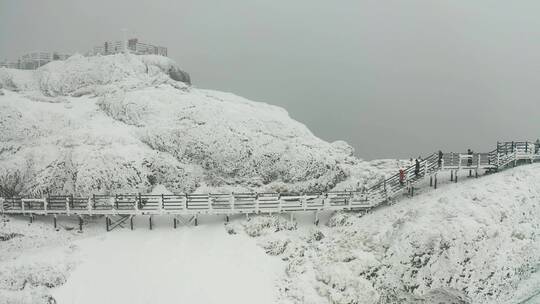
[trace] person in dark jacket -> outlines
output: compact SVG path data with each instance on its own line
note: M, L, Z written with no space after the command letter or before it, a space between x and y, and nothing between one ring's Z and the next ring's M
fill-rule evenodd
M416 159L415 162L415 176L418 177L420 172L420 163L419 159Z
M440 150L439 149L438 156L438 167L441 168L442 166L443 152Z
M469 156L469 158L467 160L467 164L470 168L472 165L472 158L473 152L470 148L469 150L468 148L467 153Z

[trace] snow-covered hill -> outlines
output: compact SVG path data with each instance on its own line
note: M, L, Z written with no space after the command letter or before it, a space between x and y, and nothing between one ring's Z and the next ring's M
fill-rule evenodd
M344 142L328 143L316 137L302 124L290 118L284 109L259 102L253 102L232 94L195 88L189 85L189 77L171 60L165 57L118 54L119 55L88 57L74 56L65 61L52 62L35 71L0 69L0 145L0 186L15 193L30 194L69 192L84 195L95 193L146 192L158 183L175 192L247 190L325 190L335 187L355 187L366 178L378 174L380 168L352 157L353 149Z
M391 206L381 208L365 216L355 213L336 213L326 227L288 230L284 219L263 217L241 224L232 224L230 230L258 237L258 241L268 254L280 256L287 265L282 291L284 303L371 303L540 303L540 279L540 164L535 164L456 184L450 184L410 199L406 198Z

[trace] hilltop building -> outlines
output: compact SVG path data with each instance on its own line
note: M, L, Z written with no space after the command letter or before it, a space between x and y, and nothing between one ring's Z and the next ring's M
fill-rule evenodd
M127 44L122 41L113 41L115 42L108 41L99 46L94 47L93 54L98 55L96 54L106 55L119 53L123 52L127 49L131 53L140 55L143 54L152 54L164 56L167 56L167 48L162 46L158 46L138 41L138 38L134 38L127 40Z
M5 61L0 61L0 67L10 68L17 69L19 66L19 61L13 62L14 61L3 60Z
M63 60L67 59L70 55L56 52L30 52L22 56L16 61L11 61L5 60L0 63L0 67L14 68L19 69L36 69L39 67L44 65L49 62L57 60Z
M41 66L49 62L57 60L65 60L71 55L65 54L61 54L57 52L34 52L23 55L20 59L19 64L19 68L24 69L36 69Z

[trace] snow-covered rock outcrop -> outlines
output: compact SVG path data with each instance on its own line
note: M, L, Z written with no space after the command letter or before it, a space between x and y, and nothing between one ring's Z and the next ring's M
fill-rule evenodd
M253 102L229 93L197 89L189 85L189 77L170 58L120 54L118 55L88 57L74 56L65 61L58 61L47 64L34 72L0 69L0 83L3 88L0 100L0 186L7 190L20 194L61 193L89 194L94 193L147 192L157 183L175 192L247 190L324 190L332 188L358 171L358 166L376 170L352 156L352 148L343 142L328 143L316 137L302 124L291 119L284 109L259 102Z

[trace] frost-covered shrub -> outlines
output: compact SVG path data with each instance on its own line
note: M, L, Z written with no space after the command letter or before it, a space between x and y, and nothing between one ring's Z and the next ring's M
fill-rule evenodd
M190 75L186 72L180 69L176 63L168 57L153 55L146 55L141 57L141 59L145 64L158 67L170 77L174 80L182 82L187 84L191 84Z
M147 178L149 183L152 185L160 184L174 192L192 193L199 185L202 175L201 170L195 166L187 164L183 164L167 153L157 153L157 154L144 159L142 163L148 172Z
M14 81L13 79L13 75L7 71L8 70L4 68L0 68L0 88L4 88L14 90L18 90L17 86Z
M318 242L322 240L325 236L323 232L319 230L315 230L310 236L310 237L309 241L313 241Z
M244 229L247 234L252 237L260 236L268 232L276 232L284 230L295 230L297 225L296 223L287 220L279 216L255 216L251 220L244 223Z
M353 267L351 265L344 263L339 264L334 264L330 267L327 267L318 272L316 287L320 295L327 298L330 303L341 304L355 303L362 304L366 304L377 303L379 299L379 294L373 286L371 282L365 278L356 274Z
M280 255L284 253L286 249L286 248L290 241L285 239L275 239L277 240L272 240L265 243L263 246L267 254L272 255Z
M0 268L0 303L27 304L52 304L56 303L55 299L50 294L49 289L57 287L65 283L71 267L70 265L63 265L39 263L8 265Z
M53 288L65 284L70 266L62 265L54 265L39 263L32 263L34 264L16 265L8 265L0 269L0 290L22 290L28 287L38 287L40 286L49 288Z
M13 91L32 90L37 89L35 82L33 71L15 69L11 69L0 67L0 88L3 88L7 90Z
M174 72L175 77L181 70L170 58L157 58L158 56L145 55L141 56L129 54L116 54L105 56L94 56L84 57L80 55L74 55L64 61L54 61L47 64L37 70L38 80L38 85L43 93L50 96L75 94L80 97L81 89L98 86L117 84L124 88L136 87L161 84L176 81L168 74Z
M27 166L25 168L17 169L9 170L11 169L0 169L0 196L7 197L18 195L24 193L26 187L31 181L31 177L30 172Z
M109 194L141 192L145 193L150 190L150 186L140 163L133 161L127 160L117 156L104 154L105 155L97 155L97 159L101 161L105 166L94 163L82 163L77 166L77 179L75 183L75 193L98 193Z
M233 225L229 225L229 223L226 223L225 225L225 229L228 234L233 235L237 234L236 229Z
M148 107L143 104L131 103L125 99L125 94L122 90L118 92L116 92L102 96L99 100L97 104L106 114L112 117L117 120L121 121L127 124L136 126L140 126L144 125L143 117L148 110Z
M330 218L327 225L330 227L332 227L349 226L353 224L353 222L351 218L352 217L356 216L356 214L351 214L343 212L335 212Z
M0 232L0 241L7 241L12 239L15 238L23 236L22 234L18 233L6 233Z

